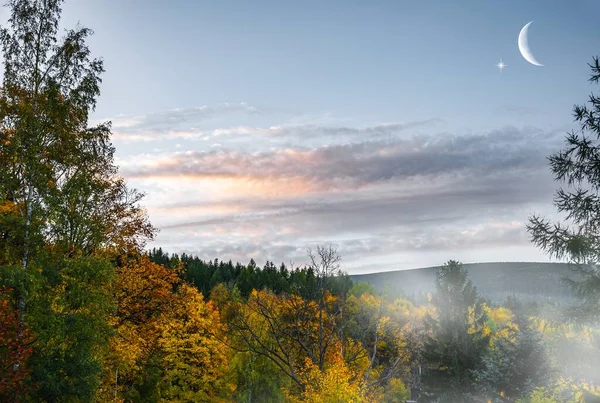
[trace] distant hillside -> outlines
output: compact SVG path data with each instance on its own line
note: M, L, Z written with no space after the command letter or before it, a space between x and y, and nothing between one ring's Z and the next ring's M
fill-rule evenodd
M508 296L514 295L524 301L548 301L567 302L572 300L573 296L566 286L560 280L565 277L573 277L574 273L569 269L569 265L562 263L551 263L511 262L509 263L486 263L464 264L470 279L483 297L497 303L504 302ZM350 276L354 282L368 282L381 291L387 286L389 296L400 296L414 297L426 292L433 292L435 288L435 278L438 267L428 267L419 269L405 270Z

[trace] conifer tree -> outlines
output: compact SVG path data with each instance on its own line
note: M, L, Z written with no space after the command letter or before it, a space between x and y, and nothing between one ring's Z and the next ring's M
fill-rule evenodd
M565 259L572 263L579 276L566 281L582 300L583 304L577 313L580 318L599 319L600 304L600 130L600 98L592 93L587 105L576 105L573 111L575 119L580 128L567 134L565 148L549 157L551 171L557 181L563 183L567 187L558 189L555 195L554 204L560 213L564 214L568 224L552 222L537 215L531 216L528 227L534 244L556 258ZM600 63L597 56L590 65L592 72L590 81L597 84L600 79Z
M482 332L486 316L476 290L467 276L467 271L459 262L450 260L438 272L436 278L436 292L432 299L437 311L437 320L430 319L431 337L426 341L423 355L426 362L423 383L425 394L433 395L447 402L462 402L473 389L474 371L481 368L483 356L489 343L489 338Z
M532 328L530 321L526 316L518 314L514 319L515 327L509 327L506 335L494 340L494 346L488 354L483 358L484 368L475 372L478 384L488 393L490 398L502 396L506 398L513 399L530 394L535 387L546 386L549 381L552 370L542 336L538 331Z

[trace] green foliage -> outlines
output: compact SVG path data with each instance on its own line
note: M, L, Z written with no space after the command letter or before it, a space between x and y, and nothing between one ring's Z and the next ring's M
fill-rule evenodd
M284 402L284 388L289 388L290 384L290 380L274 365L272 361L263 356L249 353L240 352L235 355L231 362L231 366L237 387L234 396L236 402L250 403L255 402L273 403Z
M427 362L424 381L425 392L438 394L443 391L444 401L463 401L466 395L473 389L474 377L473 373L482 367L482 358L488 347L490 337L485 335L483 328L486 318L484 310L475 288L467 278L467 272L458 261L450 261L437 273L436 286L437 291L433 298L437 313L437 318L429 320L432 333L426 342L423 354Z
M109 290L113 274L110 256L141 247L154 232L138 202L143 195L127 188L114 163L109 122L88 128L88 119L96 104L103 67L102 60L92 58L86 42L92 31L80 26L66 32L63 38L58 37L62 0L9 0L10 16L7 26L0 31L0 38L4 59L4 72L0 96L0 247L0 285L15 289L19 318L19 328L29 328L35 337L31 343L30 372L27 399L34 401L92 401L99 383L104 352L111 334L108 317L114 303ZM18 361L13 365L17 369L26 363ZM23 332L17 331L17 339L23 339Z
M528 396L516 400L517 403L596 403L600 402L600 389L594 387L584 382L576 383L569 379L559 379L551 385L544 387L535 388Z
M561 400L559 400L550 393L549 391L544 388L536 388L531 394L528 398L520 399L516 402L521 403L561 403Z
M92 257L83 257L68 259L53 259L49 257L42 261L43 267L36 292L28 301L28 320L35 331L36 342L30 361L32 370L31 382L39 387L32 396L39 401L91 401L100 382L102 358L112 332L108 322L108 316L112 309L112 300L109 288L113 274L113 268L108 262Z
M386 385L384 390L382 402L387 403L405 403L410 397L410 392L399 378L394 378Z
M546 385L550 378L550 365L541 334L532 328L528 319L522 316L517 316L514 321L515 327L507 327L508 332L495 339L493 348L483 358L483 368L475 371L474 374L479 387L493 396L502 396L513 399L520 396L527 395L534 386Z
M161 360L159 354L151 354L148 358L135 378L128 386L128 387L123 393L123 397L126 402L137 403L156 403L161 402L160 392L157 386L159 384L162 377Z
M259 290L267 289L276 293L297 293L305 297L311 297L318 289L317 276L313 267L296 268L290 271L283 262L278 268L271 262L267 261L262 269L252 260L245 266L239 263L233 264L231 260L227 262L221 261L217 259L205 261L196 256L169 254L160 249L153 248L148 254L149 258L154 262L169 267L175 267L174 261L183 263L182 277L187 281L193 284L207 297L216 285L224 283L231 287L237 287L243 297L248 297L253 289ZM353 285L352 281L347 274L340 272L330 276L326 288L335 295L346 295Z
M538 216L531 216L528 226L534 244L553 256L569 260L580 274L580 278L565 280L582 300L582 307L572 312L582 319L600 319L598 313L600 309L600 198L600 165L598 164L600 151L600 98L592 94L587 105L575 105L574 110L575 121L579 123L580 129L567 134L565 148L549 157L551 170L556 180L566 184L566 189L561 188L556 192L554 203L558 211L564 214L571 225L556 223ZM593 64L589 65L592 71L590 82L598 83L600 76L600 64L597 56Z
M357 297L357 298L366 293L374 296L378 294L377 293L376 290L374 286L367 282L358 282L353 284L353 286L349 289L348 294Z

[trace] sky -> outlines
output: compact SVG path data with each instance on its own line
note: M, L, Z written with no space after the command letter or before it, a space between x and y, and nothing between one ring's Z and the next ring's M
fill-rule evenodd
M587 63L598 53L600 3L594 0L552 1L428 1L313 1L69 0L64 7L62 26L73 27L78 21L96 32L89 42L93 54L105 60L102 93L91 123L112 120L117 165L131 186L147 193L143 203L159 233L149 247L160 246L168 252L194 254L204 259L304 264L308 247L332 244L342 255L342 268L351 274L439 265L451 259L469 262L550 260L530 243L525 225L532 212L555 218L552 197L557 186L548 169L546 157L562 148L566 132L576 128L572 116L573 105L584 103L592 90ZM529 47L543 67L533 66L520 55L516 40L520 30L530 20ZM501 60L507 65L501 72L495 65Z

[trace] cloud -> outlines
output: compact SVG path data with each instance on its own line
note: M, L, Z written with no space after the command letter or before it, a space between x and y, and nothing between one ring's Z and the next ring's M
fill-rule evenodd
M142 115L130 116L118 116L112 119L112 127L114 132L121 136L147 133L145 134L149 135L153 134L158 135L164 132L170 132L182 126L188 127L212 119L238 113L253 115L259 115L269 111L266 109L262 109L258 107L242 102L240 103L227 103L219 104L213 107L205 106L175 109Z
M557 143L555 136L532 129L518 129L509 127L485 134L470 136L456 136L445 134L370 141L366 139L360 142L312 147L281 148L253 153L225 149L177 152L155 156L149 160L146 156L134 156L121 163L123 175L130 178L177 178L230 181L233 186L237 182L276 184L283 180L300 185L308 191L343 190L354 189L395 180L443 178L458 181L471 177L477 180L484 178L489 181L504 180L509 176L529 175L546 167L546 158L552 148L546 145Z
M113 139L128 142L145 142L171 140L178 139L196 141L202 140L207 141L222 136L264 136L275 135L281 132L281 127L277 126L266 128L242 126L227 128L220 128L209 130L203 130L191 128L186 130L172 130L166 131L152 130L135 132L121 131L114 131L112 134Z
M315 138L345 138L368 139L379 139L394 136L407 130L425 126L432 126L436 124L443 123L443 120L438 118L433 118L429 119L402 123L382 124L356 128L357 127L337 126L327 126L310 124L281 126L272 127L263 133L282 137Z
M368 139L372 140L393 137L409 129L433 125L444 122L438 118L402 123L373 125L359 128L340 126L326 126L311 124L284 123L267 127L254 127L242 125L224 128L218 128L206 130L191 127L179 130L174 129L187 121L184 119L180 119L170 116L172 122L151 123L147 122L148 117L139 117L138 121L131 119L121 121L114 125L113 139L129 142L170 140L179 139L196 141L201 140L210 140L216 137L265 137L269 139L292 139L299 140L316 139L325 140ZM174 113L175 117L180 114Z
M273 118L263 116L262 124L250 125L245 123L193 129L192 121L218 112L188 111L170 115L174 119L163 123L145 118L122 125L123 135L147 141L178 139L179 146L141 153L137 147L119 158L120 171L134 186L148 192L147 204L153 223L162 230L155 243L171 251L198 254L202 257L263 262L267 260L304 262L307 247L328 243L338 246L348 269L368 271L368 266L415 267L412 262L439 264L450 258L462 257L481 260L509 260L502 251L516 251L517 260L534 253L523 225L530 212L548 212L555 186L547 167L547 156L563 145L563 133L542 131L533 127L506 127L476 134L435 132L444 122L438 119L358 126L336 123L334 119L319 122L283 120L276 124L266 124ZM246 111L253 116L261 112Z

